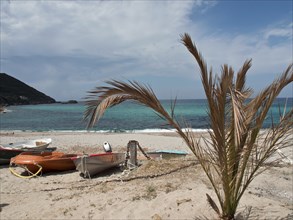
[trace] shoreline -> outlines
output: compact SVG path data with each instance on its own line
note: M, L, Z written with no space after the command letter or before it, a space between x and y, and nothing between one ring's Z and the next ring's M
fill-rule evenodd
M131 130L84 130L2 130L0 131L0 135L3 133L12 133L19 132L17 133L24 132L29 132L33 133L38 132L44 132L48 133L52 132L61 133L98 133L105 134L109 133L111 134L130 133L139 134L144 133L159 134L164 133L162 134L171 133L176 133L176 130L174 129L163 129L155 128L153 129ZM206 133L212 129L195 129L183 128L182 131L190 131L194 133Z

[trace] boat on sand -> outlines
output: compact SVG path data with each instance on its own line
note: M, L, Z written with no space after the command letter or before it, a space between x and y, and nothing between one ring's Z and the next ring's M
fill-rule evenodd
M35 176L39 173L42 172L42 173L63 171L74 170L75 166L71 158L79 155L75 154L66 154L62 152L43 152L39 153L31 152L25 152L15 157L11 158L10 163L10 169L12 173L18 176L22 176L21 175L15 172L12 168L12 166L18 166L23 168L31 174L31 176Z
M26 149L18 149L4 148L0 146L0 165L10 164L9 163L11 158L16 156L22 153L26 152L35 153L48 152L52 152L56 150L56 147L52 147L44 149L44 150Z
M184 151L174 150L156 150L158 151L147 152L147 154L151 157L149 158L156 159L170 159L182 157L185 157L188 153Z
M36 153L45 152L51 152L57 149L56 148L48 148L49 144L52 142L52 138L43 138L45 139L40 139L32 140L24 142L9 143L9 144L0 145L0 165L7 164L9 164L11 158L16 156L24 152L32 152Z
M0 144L1 149L2 148L11 149L23 149L38 150L42 150L46 149L49 145L50 144L52 143L52 139L50 138L44 138L40 139L30 140L27 141L19 142L4 144Z
M125 153L117 153L108 152L104 153L87 155L82 155L74 157L71 158L75 165L77 170L80 171L81 176L85 178L89 178L101 172L110 168L118 166L124 163L126 158L126 157Z

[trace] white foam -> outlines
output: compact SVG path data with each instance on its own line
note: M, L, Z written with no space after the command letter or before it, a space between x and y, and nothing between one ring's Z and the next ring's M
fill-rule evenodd
M29 130L12 130L2 131L5 132L51 132L70 133L175 133L176 131L176 129L165 129L153 128L155 129L151 129L133 130L46 130L35 130L37 131ZM207 132L211 129L197 129L187 128L183 128L182 131L185 132L189 131L190 132L196 132L198 133Z

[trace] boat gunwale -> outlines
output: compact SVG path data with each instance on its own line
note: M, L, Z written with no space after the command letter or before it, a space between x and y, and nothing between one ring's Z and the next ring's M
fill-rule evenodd
M121 154L125 154L123 153L108 152L107 153L103 153L91 154L88 155L88 154L79 155L75 157L70 158L73 160L76 160L82 157L82 156L91 157L96 157L107 156Z
M22 153L10 159L12 165L13 164L21 164L25 165L30 164L39 164L55 162L61 162L67 160L71 161L71 157L75 155L76 156L79 154L66 154L62 152L40 152L42 153L34 152L24 152L24 154ZM57 155L60 153L61 156L56 157L53 154ZM50 154L52 155L48 155L44 156L41 154Z
M14 149L18 150L22 150L41 149L48 147L52 142L52 138L41 138L32 140L25 141L12 143L6 144L0 144L0 148L2 148L6 150ZM29 147L28 143L33 144L36 146ZM42 144L41 145L37 145L37 142L42 142Z

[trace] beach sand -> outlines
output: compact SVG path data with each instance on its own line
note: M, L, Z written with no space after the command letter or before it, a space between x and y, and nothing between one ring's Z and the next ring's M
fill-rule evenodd
M0 180L1 186L0 205L1 209L0 219L157 219L192 219L199 218L216 219L216 215L206 201L206 192L216 201L216 197L208 180L192 154L183 159L152 161L142 161L141 166L131 171L122 171L118 168L107 171L91 179L83 179L77 171L46 174L39 177L28 179L21 179L11 174L7 166L0 166ZM163 149L175 149L190 152L183 140L173 133L151 133L147 134L141 133L103 133L61 132L17 132L0 132L1 143L8 143L46 137L54 139L50 147L57 147L58 151L95 153L103 151L103 142L107 141L111 144L113 151L126 151L127 143L131 140L136 140L147 151ZM293 219L293 165L284 164L272 167L254 179L241 200L238 210L243 217L251 208L250 219ZM289 150L286 154L292 157Z

